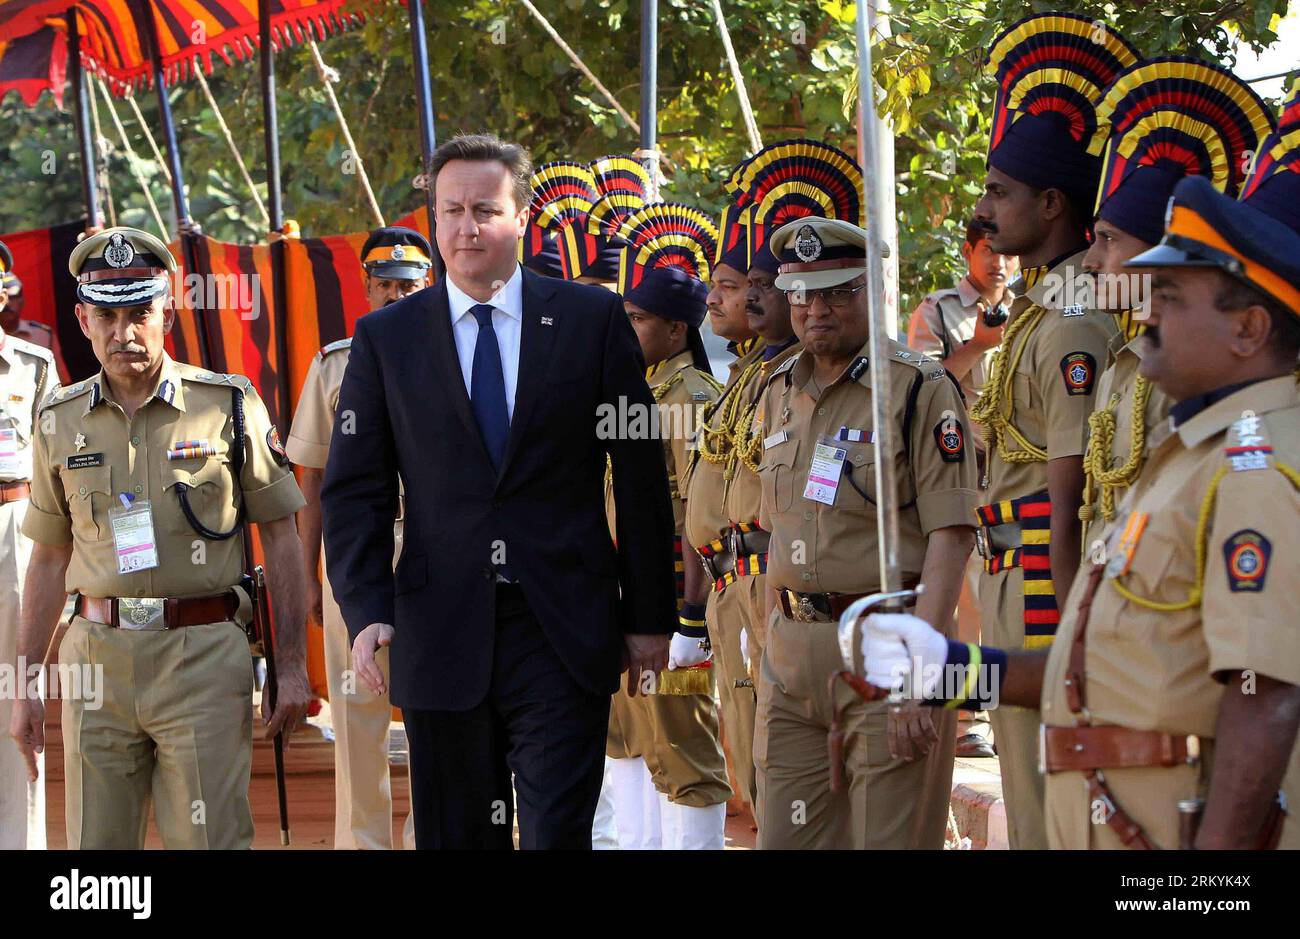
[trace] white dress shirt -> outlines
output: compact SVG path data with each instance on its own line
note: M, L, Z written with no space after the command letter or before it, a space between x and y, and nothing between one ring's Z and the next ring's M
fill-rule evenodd
M508 417L513 418L519 367L522 317L522 278L521 269L517 264L512 275L487 303L493 307L492 322L497 339L503 371ZM446 280L452 329L461 370L467 393L471 390L473 360L479 333L478 322L469 310L480 302L463 292L448 275Z

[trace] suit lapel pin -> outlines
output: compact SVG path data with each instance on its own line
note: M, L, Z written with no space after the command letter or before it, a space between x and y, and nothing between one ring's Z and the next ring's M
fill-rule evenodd
M541 325L546 326L553 326L553 317L549 316L542 316L540 319Z
M79 452L87 446L86 439L83 433L78 433L74 440L74 445L77 452Z

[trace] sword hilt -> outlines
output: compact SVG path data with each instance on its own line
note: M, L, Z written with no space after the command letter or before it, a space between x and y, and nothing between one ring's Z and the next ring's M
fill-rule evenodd
M853 602L840 617L837 633L842 662L845 670L854 675L854 651L859 645L859 623L862 618L873 612L902 612L924 592L924 584L919 584L914 588L872 594Z

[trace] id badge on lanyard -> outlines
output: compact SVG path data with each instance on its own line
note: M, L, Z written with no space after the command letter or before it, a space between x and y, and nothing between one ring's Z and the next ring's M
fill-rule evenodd
M0 428L0 476L9 477L16 477L20 475L17 430L13 426Z
M834 504L848 450L830 437L821 434L816 443L803 496L807 499L830 506Z
M129 493L123 493L119 496L122 506L109 511L109 520L112 532L119 574L130 574L157 567L159 563L150 502L146 500L135 501Z

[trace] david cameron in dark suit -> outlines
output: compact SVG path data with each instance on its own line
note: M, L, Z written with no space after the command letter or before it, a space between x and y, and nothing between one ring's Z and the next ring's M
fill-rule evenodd
M412 803L418 848L510 848L516 807L522 848L588 848L602 776L609 701L625 668L633 691L643 671L666 668L668 640L677 618L673 569L673 518L661 445L655 438L628 439L607 416L654 408L639 347L618 295L601 288L542 277L520 268L515 254L528 217L530 161L524 148L482 135L454 138L433 155L437 242L447 273L438 283L359 320L342 386L321 499L328 574L353 642L353 668L377 692L388 687L374 654L388 645L391 701L403 711L410 751ZM617 518L617 551L608 536L602 496L607 455L612 466ZM400 479L405 491L405 543L395 571L390 567Z

